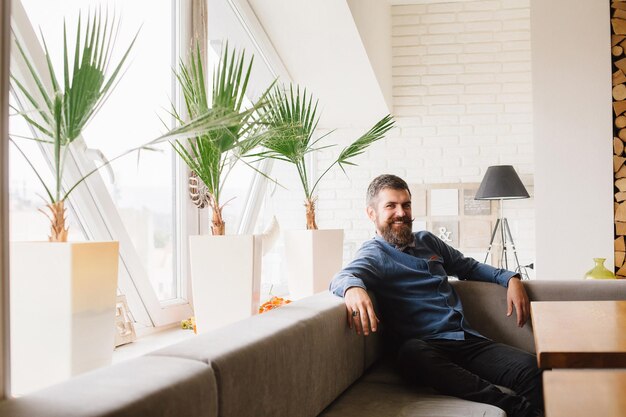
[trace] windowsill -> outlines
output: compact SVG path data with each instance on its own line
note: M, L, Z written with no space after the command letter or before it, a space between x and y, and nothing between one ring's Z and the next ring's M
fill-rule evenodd
M180 324L177 325L161 329L142 335L138 334L137 338L134 342L122 345L114 349L112 363L114 364L138 357L173 344L189 339L196 335L190 330L184 330L180 328Z
M148 327L144 327L140 324L134 323L137 338L135 341L118 347L114 349L112 359L112 364L116 364L131 359L138 357L182 341L191 339L196 334L191 330L183 330L179 322L158 328ZM285 284L276 286L270 285L268 289L261 292L265 301L269 300L273 296L290 298Z

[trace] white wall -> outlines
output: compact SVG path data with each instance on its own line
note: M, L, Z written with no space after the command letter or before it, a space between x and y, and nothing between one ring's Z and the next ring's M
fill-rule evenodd
M392 70L391 31L392 24L391 17L391 7L386 1L376 0L348 0L348 4L369 59L389 109L393 108L392 95Z
M319 99L319 107L326 110L320 121L320 126L329 127L349 127L358 126L371 118L381 117L390 112L388 108L348 4L344 1L328 0L247 0L253 12L266 33L288 72L293 82L306 86L309 92Z
M534 103L535 203L537 266L537 277L543 279L578 279L593 266L592 257L607 257L607 267L611 269L613 261L613 206L610 29L609 1L531 0L532 60Z
M401 176L411 183L434 183L479 182L490 164L513 164L533 196L533 174L532 107L530 55L530 19L529 0L492 0L452 3L392 6L393 98L397 127L385 141L376 144L356 160L359 166L348 168L348 178L339 169L332 172L320 186L318 224L322 228L344 228L346 232L346 260L350 259L363 241L373 236L373 228L364 213L365 190L372 178L381 173L393 173ZM533 198L505 202L505 214L509 219L522 265L535 261L534 202ZM364 125L361 130L339 130L331 136L344 145L370 127ZM321 152L317 160L317 170L324 169L339 150L334 148ZM288 199L281 198L281 207L286 207Z

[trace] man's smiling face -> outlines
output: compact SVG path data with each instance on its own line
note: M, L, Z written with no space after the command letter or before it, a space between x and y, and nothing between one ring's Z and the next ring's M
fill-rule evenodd
M411 196L407 190L399 190L388 188L384 188L378 194L376 198L367 209L368 217L374 222L377 233L392 245L400 247L406 246L413 242L412 227Z

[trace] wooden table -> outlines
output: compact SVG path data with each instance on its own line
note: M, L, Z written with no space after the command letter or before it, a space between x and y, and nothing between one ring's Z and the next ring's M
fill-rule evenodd
M545 412L545 417L590 417L594 416L611 417L621 417L626 415L626 370L595 370L551 370L543 373L543 381Z
M626 367L626 301L546 301L546 302L531 302L531 314L538 364L539 368L613 368Z

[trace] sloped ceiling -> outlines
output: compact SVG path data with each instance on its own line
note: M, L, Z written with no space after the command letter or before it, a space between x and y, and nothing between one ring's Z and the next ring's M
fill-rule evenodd
M332 128L347 127L368 127L390 111L365 49L349 7L345 0L248 0L249 4L287 70L293 81L305 87L318 98L322 114L320 127Z

